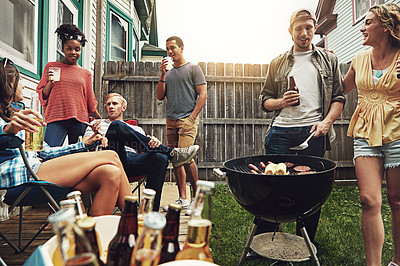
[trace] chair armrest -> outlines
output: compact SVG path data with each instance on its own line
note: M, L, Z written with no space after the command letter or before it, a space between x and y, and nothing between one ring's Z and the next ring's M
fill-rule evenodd
M24 140L12 134L9 134L4 133L0 134L0 149L4 149L3 150L7 148L9 149L13 149L17 148L22 144L24 143Z

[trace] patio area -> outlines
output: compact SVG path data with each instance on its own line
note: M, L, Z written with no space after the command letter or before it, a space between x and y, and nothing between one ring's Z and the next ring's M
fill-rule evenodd
M0 255L7 264L8 265L23 265L23 264L35 250L38 246L43 244L54 235L53 230L49 229L42 232L32 243L25 252L16 255L15 252L4 240L0 238ZM39 206L27 211L24 215L23 232L23 236L22 244L24 245L36 232L46 220L49 214L49 209L45 206ZM0 222L0 232L4 233L14 244L18 243L18 225L19 217L15 216L6 221ZM166 182L164 184L161 202L161 208L169 203L175 201L178 197L178 191L175 183ZM181 211L179 239L180 244L182 245L186 239L187 229L187 223L190 217L184 215L184 211ZM189 191L189 187L187 187L187 191ZM161 210L164 215L166 213ZM117 215L121 214L119 211Z

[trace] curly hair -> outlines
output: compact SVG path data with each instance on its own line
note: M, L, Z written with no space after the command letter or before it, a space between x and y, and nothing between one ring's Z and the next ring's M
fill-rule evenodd
M376 5L370 8L369 11L375 14L382 25L388 29L390 33L389 40L392 46L395 47L400 48L400 5L392 3L387 3L389 4Z
M7 122L9 122L14 111L15 110L11 107L11 103L14 99L16 90L20 79L19 70L12 63L8 63L4 66L6 60L9 60L5 58L0 62L0 117Z
M66 36L82 36L82 40L78 40L81 44L83 48L84 46L87 41L84 34L76 25L72 24L62 24L57 28L55 32L61 40L64 47L65 42L69 40Z

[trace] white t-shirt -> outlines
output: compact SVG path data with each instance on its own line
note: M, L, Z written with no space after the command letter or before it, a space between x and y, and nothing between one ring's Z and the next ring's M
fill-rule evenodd
M297 127L314 125L316 123L322 120L322 103L321 94L318 82L318 71L311 60L312 51L300 52L294 50L294 65L288 76L288 77L293 76L299 90L300 98L300 105L296 106L290 106L282 109L280 113L276 118L272 126L287 127Z
M101 133L105 135L109 127L112 122L108 119L101 119L100 125L101 129ZM141 127L137 126L135 126L125 123L136 131L144 135L146 135L144 131ZM84 137L89 137L93 135L93 130L88 126L84 134ZM126 146L125 145L125 149L126 151L137 152L137 151L130 147Z

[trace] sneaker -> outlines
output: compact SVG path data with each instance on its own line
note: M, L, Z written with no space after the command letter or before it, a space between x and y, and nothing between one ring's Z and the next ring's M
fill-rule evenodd
M189 207L189 203L187 199L178 198L180 199L178 199L173 203L181 205L182 207L182 209L187 209ZM168 205L163 207L163 211L167 212L168 210Z
M186 216L190 216L192 213L192 211L194 207L195 202L194 199L192 199L188 208L185 213Z
M171 157L172 155L171 163L172 163L174 167L178 167L189 162L194 158L197 153L199 149L199 145L194 145L184 148L174 148L172 152L171 150Z

